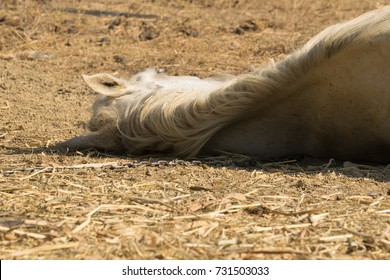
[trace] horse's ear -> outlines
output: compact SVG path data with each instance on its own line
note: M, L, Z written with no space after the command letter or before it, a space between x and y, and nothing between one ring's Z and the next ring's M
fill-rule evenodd
M126 82L120 79L115 77L108 74L97 74L93 75L82 75L83 79L88 86L94 91L99 94L101 94L110 97L116 97L122 95L126 93L127 86Z

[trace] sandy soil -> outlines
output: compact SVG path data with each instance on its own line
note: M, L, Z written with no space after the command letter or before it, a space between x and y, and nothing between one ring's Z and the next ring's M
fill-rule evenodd
M94 152L62 154L44 148L84 132L95 95L82 83L81 74L106 72L128 77L147 67L163 68L171 75L195 75L203 77L218 73L245 73L273 59L279 60L328 25L354 17L364 12L385 5L388 1L353 0L283 1L266 0L260 1L227 0L203 1L111 1L2 0L0 7L0 259L390 259L390 169L385 166L361 165L330 160L288 159L278 162L266 162L241 156L190 159L186 160L156 156L134 157L130 155L116 156Z

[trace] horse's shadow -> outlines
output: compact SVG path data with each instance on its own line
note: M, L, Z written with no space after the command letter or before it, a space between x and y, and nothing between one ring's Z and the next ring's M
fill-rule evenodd
M338 175L343 175L352 178L368 178L380 182L390 182L390 165L360 162L353 162L331 159L321 159L301 156L283 159L265 161L259 158L236 154L224 154L217 156L201 156L193 158L182 159L164 154L128 155L104 153L93 149L81 151L70 151L53 147L46 148L14 149L4 152L0 152L2 156L13 155L29 155L33 154L60 155L70 157L87 157L92 163L61 166L55 166L56 170L62 169L99 168L99 167L113 169L146 165L153 167L183 165L190 166L203 165L218 168L224 167L232 170L261 171L269 173L281 172L287 174L320 174L325 175L331 173ZM25 168L19 168L3 171L3 173L8 174L19 172L30 172L45 169L50 170L51 166L34 166ZM105 164L93 163L97 158L110 158L121 163L117 165L110 163Z

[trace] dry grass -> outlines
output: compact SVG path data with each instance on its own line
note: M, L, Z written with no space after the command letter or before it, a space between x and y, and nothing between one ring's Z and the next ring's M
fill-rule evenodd
M166 69L169 74L190 74L202 76L223 72L234 73L246 72L272 59L279 59L300 46L310 37L330 24L353 17L381 5L386 1L274 1L166 1L17 1L6 0L0 3L0 178L0 259L357 259L390 259L390 167L305 159L268 163L238 155L194 159L186 161L158 156L139 158L128 156L121 157L95 153L59 154L43 149L32 152L33 148L45 147L84 131L90 105L94 97L81 82L81 73L116 72L123 76L129 76L144 68L152 66ZM116 16L111 13L116 11L124 13Z

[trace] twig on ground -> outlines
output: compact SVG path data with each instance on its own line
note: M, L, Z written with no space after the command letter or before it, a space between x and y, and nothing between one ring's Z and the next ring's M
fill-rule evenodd
M45 235L34 233L28 232L21 230L14 230L11 228L6 227L2 226L0 226L0 231L3 232L11 232L16 234L19 235L31 237L37 239L45 239L46 237Z
M51 166L43 167L35 166L37 167L18 168L4 171L3 173L9 175L7 174L12 174L18 172L27 172L38 171L38 173L35 173L24 178L26 178L36 175L37 174L43 172L51 172L54 170L61 170L88 169L100 169L106 167L108 167L114 169L118 169L128 167L132 167L134 164L131 162L124 163L122 164L118 164L118 162L111 162L107 163L101 163L81 164L77 165L57 166Z
M67 249L77 247L79 244L79 242L71 242L63 244L48 245L44 245L40 246L30 249L23 250L21 251L17 251L13 252L8 255L10 257L16 257L34 254L50 251L57 250Z

